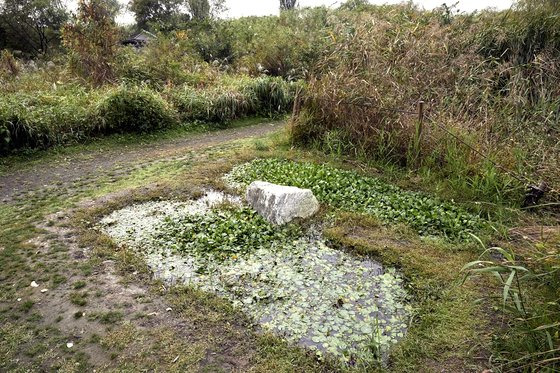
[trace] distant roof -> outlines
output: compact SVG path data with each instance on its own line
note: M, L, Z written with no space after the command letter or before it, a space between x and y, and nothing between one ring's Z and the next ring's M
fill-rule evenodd
M122 41L121 44L126 45L131 45L136 47L139 48L143 46L151 40L158 38L153 34L145 30L141 30L140 32L128 39Z
M132 37L130 39L142 41L148 41L157 38L156 35L153 34L145 30L141 30L139 33Z

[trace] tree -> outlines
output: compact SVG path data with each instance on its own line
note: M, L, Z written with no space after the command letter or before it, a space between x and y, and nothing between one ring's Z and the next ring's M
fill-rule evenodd
M341 4L339 8L339 9L343 10L356 11L361 11L365 9L370 6L370 4L368 0L347 0L347 1Z
M78 13L74 22L65 25L62 32L64 45L75 55L78 67L83 76L91 79L97 86L114 79L113 66L118 44L118 29L114 20L116 13L113 6L114 2L109 2L105 0L79 0Z
M280 10L282 11L294 9L297 5L297 0L280 0Z
M4 40L0 41L0 45L13 49L18 49L27 54L34 55L47 53L51 45L60 40L60 30L62 26L68 19L68 14L61 0L6 0L0 4L0 35Z
M173 30L184 27L187 22L191 20L201 21L215 17L225 10L225 0L131 0L129 4L129 8L135 15L136 22L138 28L143 29Z
M226 10L225 4L225 0L212 0L211 2L208 0L186 0L187 8L193 20L203 20L216 17L221 13Z
M210 12L211 8L208 0L187 0L188 9L193 19L198 20L202 20L210 18Z
M135 18L138 28L143 29L152 29L154 28L166 30L177 28L178 24L189 19L188 15L184 13L184 0L132 0L129 4L129 10L135 14Z

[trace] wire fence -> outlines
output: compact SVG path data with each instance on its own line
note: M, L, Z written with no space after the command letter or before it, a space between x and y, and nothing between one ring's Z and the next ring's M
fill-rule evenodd
M542 182L541 181L540 186L536 186L533 180L525 176L511 170L493 160L486 154L476 148L441 124L437 120L433 120L433 117L429 111L425 111L425 105L424 101L417 101L417 111L386 108L382 108L374 103L365 101L349 101L341 100L332 102L338 105L348 105L362 107L374 108L380 112L385 112L398 113L408 115L414 115L419 123L418 132L419 141L426 133L423 128L425 122L429 122L430 125L438 128L468 148L473 152L487 161L495 167L518 181L522 183L527 183L528 188L533 188L542 189L546 188L546 183ZM433 136L431 137L437 141L438 139Z

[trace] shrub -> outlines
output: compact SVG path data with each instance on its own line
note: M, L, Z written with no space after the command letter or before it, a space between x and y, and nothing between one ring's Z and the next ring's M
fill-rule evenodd
M89 118L91 103L96 101L96 92L90 93L77 86L70 86L51 91L40 91L32 94L23 92L6 95L0 99L0 131L3 135L2 148L4 152L14 149L25 148L43 148L54 145L64 143L70 140L80 140L90 135L92 130Z
M246 95L253 97L257 105L255 109L258 114L263 115L272 116L288 112L292 108L294 96L291 84L286 82L281 78L264 77L260 77L249 82L243 89Z
M136 84L146 84L156 89L160 89L166 86L179 86L186 84L195 87L206 85L215 81L219 72L190 51L187 38L184 32L175 32L170 35L158 34L158 37L140 50L130 47L122 48L118 51L116 73L121 82Z
M2 50L0 53L0 78L2 75L6 75L9 77L14 77L18 75L20 71L19 65L17 61L11 52L7 50Z
M114 16L109 3L102 0L80 0L78 4L78 14L74 22L66 25L63 29L63 43L74 55L75 66L82 76L93 81L96 85L100 85L114 79L114 73L113 68L118 42L118 30L114 20Z
M188 122L204 122L208 121L209 115L208 113L210 105L210 100L207 96L207 93L201 90L195 89L189 86L184 86L179 89L174 89L167 92L166 93L176 109L181 122L185 123Z
M159 94L147 88L123 85L109 91L96 107L96 114L97 128L100 133L113 133L136 132L144 133L153 130L171 126L177 122L176 114L162 98Z

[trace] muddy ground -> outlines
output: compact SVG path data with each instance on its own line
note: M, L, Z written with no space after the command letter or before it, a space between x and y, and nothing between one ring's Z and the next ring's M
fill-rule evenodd
M282 128L283 122L274 122L140 145L82 152L48 161L15 167L0 176L0 198L5 219L21 221L17 228L5 226L0 247L1 284L3 294L0 298L0 371L270 371L280 359L268 359L269 350L283 349L287 364L296 370L321 369L312 357L276 342L262 344L263 336L257 336L247 320L218 299L210 299L192 289L166 289L164 285L153 281L149 274L135 258L114 259L121 253L105 241L100 246L111 251L106 255L95 246L96 235L92 242L84 237L83 227L78 228L75 214L103 209L114 200L126 201L131 193L147 195L160 187L157 182L157 166L171 162L190 164L191 158L204 165L204 157L212 158L213 149L236 148L235 141L265 136ZM116 187L117 192L106 194L94 192L97 187L116 185L122 180L151 166L156 179L152 176L147 186L132 189ZM45 216L33 210L47 211L56 209ZM30 286L33 280L38 286Z

